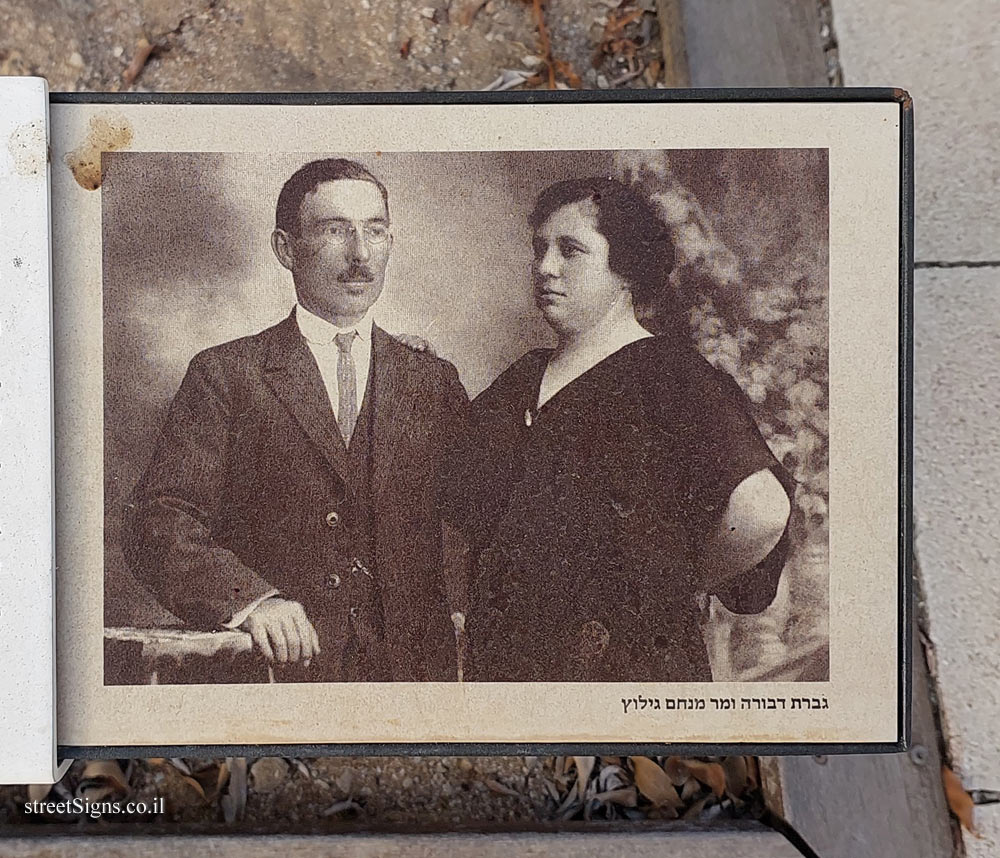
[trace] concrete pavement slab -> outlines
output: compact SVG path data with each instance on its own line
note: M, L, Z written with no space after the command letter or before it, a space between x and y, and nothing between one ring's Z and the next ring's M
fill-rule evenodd
M846 86L891 85L906 88L914 98L916 137L916 260L1000 260L1000 102L1000 6L996 0L864 0L833 0L834 23L838 36Z
M944 730L956 767L966 788L1000 788L1000 507L1000 272L999 268L918 270L915 287L915 504L918 568L926 597L930 636L935 649ZM965 837L969 858L996 858L1000 853L1000 805L979 807L976 814L983 839Z

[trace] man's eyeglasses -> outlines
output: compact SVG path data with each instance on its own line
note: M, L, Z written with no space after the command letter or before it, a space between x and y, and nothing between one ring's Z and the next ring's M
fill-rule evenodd
M344 244L357 238L357 230L354 225L344 222L333 222L324 226L321 233L326 239L336 244ZM388 240L390 233L389 224L380 222L373 222L362 225L361 234L366 243L374 245L381 244Z

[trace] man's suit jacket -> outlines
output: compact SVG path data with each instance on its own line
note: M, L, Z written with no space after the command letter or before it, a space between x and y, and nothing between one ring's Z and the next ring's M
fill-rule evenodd
M265 331L202 351L193 359L172 404L153 458L126 512L122 546L131 569L165 607L196 628L216 629L272 588L301 603L320 636L323 652L307 679L343 680L337 660L343 654L355 591L340 585L360 537L368 536L374 556L370 579L381 593L386 652L379 655L389 679L397 681L452 680L456 678L455 638L443 581L442 530L437 493L443 452L453 431L465 431L468 399L452 364L410 349L375 326L368 394L372 426L370 458L371 515L366 524L356 520L348 457L318 368L293 315Z

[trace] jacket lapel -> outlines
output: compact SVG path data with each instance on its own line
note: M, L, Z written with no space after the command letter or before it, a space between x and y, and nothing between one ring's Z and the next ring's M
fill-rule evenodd
M371 418L373 422L373 495L377 502L395 472L394 463L405 448L410 416L416 403L409 388L407 363L399 351L406 349L376 325L373 329L372 350L372 376L370 383L373 394Z
M343 478L347 473L346 451L325 386L314 358L299 330L294 312L275 328L265 367L265 379L310 439Z

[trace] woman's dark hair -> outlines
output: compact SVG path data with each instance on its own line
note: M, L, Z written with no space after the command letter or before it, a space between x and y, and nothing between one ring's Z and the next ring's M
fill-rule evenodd
M555 211L564 206L586 200L592 200L597 210L597 229L609 241L609 268L628 282L636 305L654 306L670 315L675 303L668 280L675 263L675 247L669 230L660 217L654 205L640 192L614 179L598 177L561 181L546 188L539 197L529 219L532 229L537 230Z

